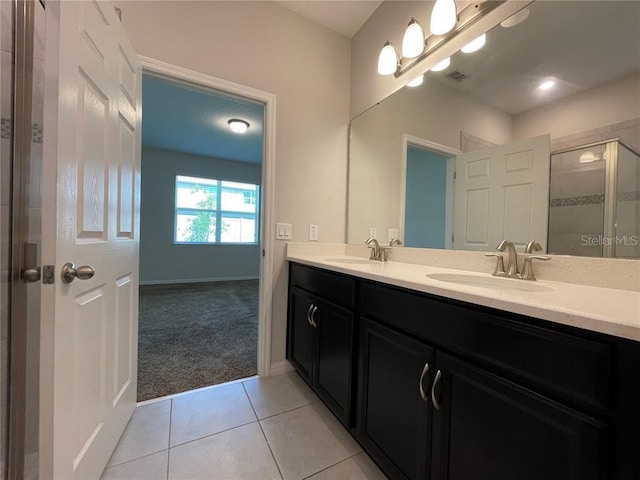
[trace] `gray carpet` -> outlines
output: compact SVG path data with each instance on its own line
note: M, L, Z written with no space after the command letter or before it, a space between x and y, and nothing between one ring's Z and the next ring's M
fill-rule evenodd
M258 280L243 281L140 286L138 376L138 402L249 376L257 374L258 296Z

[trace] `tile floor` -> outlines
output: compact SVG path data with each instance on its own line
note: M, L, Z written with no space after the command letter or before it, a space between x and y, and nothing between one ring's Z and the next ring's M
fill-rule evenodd
M349 434L294 371L280 375L213 387L138 406L102 476L102 480L250 480L263 479L296 480L306 479L321 480L382 480L386 478Z

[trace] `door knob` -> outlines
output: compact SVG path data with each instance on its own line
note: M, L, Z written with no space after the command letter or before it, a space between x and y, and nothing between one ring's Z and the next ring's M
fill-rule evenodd
M71 262L65 264L62 268L62 277L63 283L68 284L72 282L76 278L83 280L91 279L94 276L95 272L94 268L88 265L85 265L77 267Z
M25 269L22 273L22 278L25 283L34 283L40 281L41 277L41 271L40 267L31 267Z

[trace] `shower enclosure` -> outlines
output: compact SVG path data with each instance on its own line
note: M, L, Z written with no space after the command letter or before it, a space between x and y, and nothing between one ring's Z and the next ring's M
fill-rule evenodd
M41 229L41 186L43 131L44 38L45 24L44 5L38 1L20 0L1 0L0 5L0 203L0 468L0 479L37 479L39 475L38 445L39 441L39 359L40 337L40 281L25 267L39 264Z
M550 254L565 254L595 257L640 258L640 153L634 148L617 138L557 151L551 154L549 227L548 250Z

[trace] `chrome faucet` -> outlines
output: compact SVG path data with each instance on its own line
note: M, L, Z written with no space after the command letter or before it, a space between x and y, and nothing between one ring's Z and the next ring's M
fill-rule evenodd
M508 253L508 261L507 265L506 270L503 275L509 277L517 277L519 272L518 267L518 259L517 252L513 243L509 240L504 240L496 247L498 251L504 252L505 248Z
M551 257L542 255L527 255L524 260L523 271L519 274L519 278L526 280L536 280L533 269L532 260L538 260L547 261L551 259ZM532 240L526 245L525 250L525 254L532 254L535 252L543 250L542 246L536 241Z
M380 257L380 261L386 262L388 259L388 253L392 248L394 246L401 246L402 242L398 239L396 238L392 238L389 243L389 246L384 246L380 247L381 253Z
M370 255L369 260L382 261L382 250L378 242L375 238L371 237L365 241L366 246L367 244L371 250L371 254Z
M514 245L510 240L504 240L497 246L497 250L503 252L506 250L508 253L508 264L505 272L503 255L488 253L484 256L497 257L497 261L496 266L492 275L506 277L535 281L536 279L533 271L532 260L550 260L552 257L536 255L531 255L535 251L541 251L542 247L537 241L530 241L525 248L525 256L523 268L523 272L521 274L518 269L518 255Z
M531 254L535 252L533 251L540 251L542 250L542 246L537 242L533 240L526 245L524 254Z

